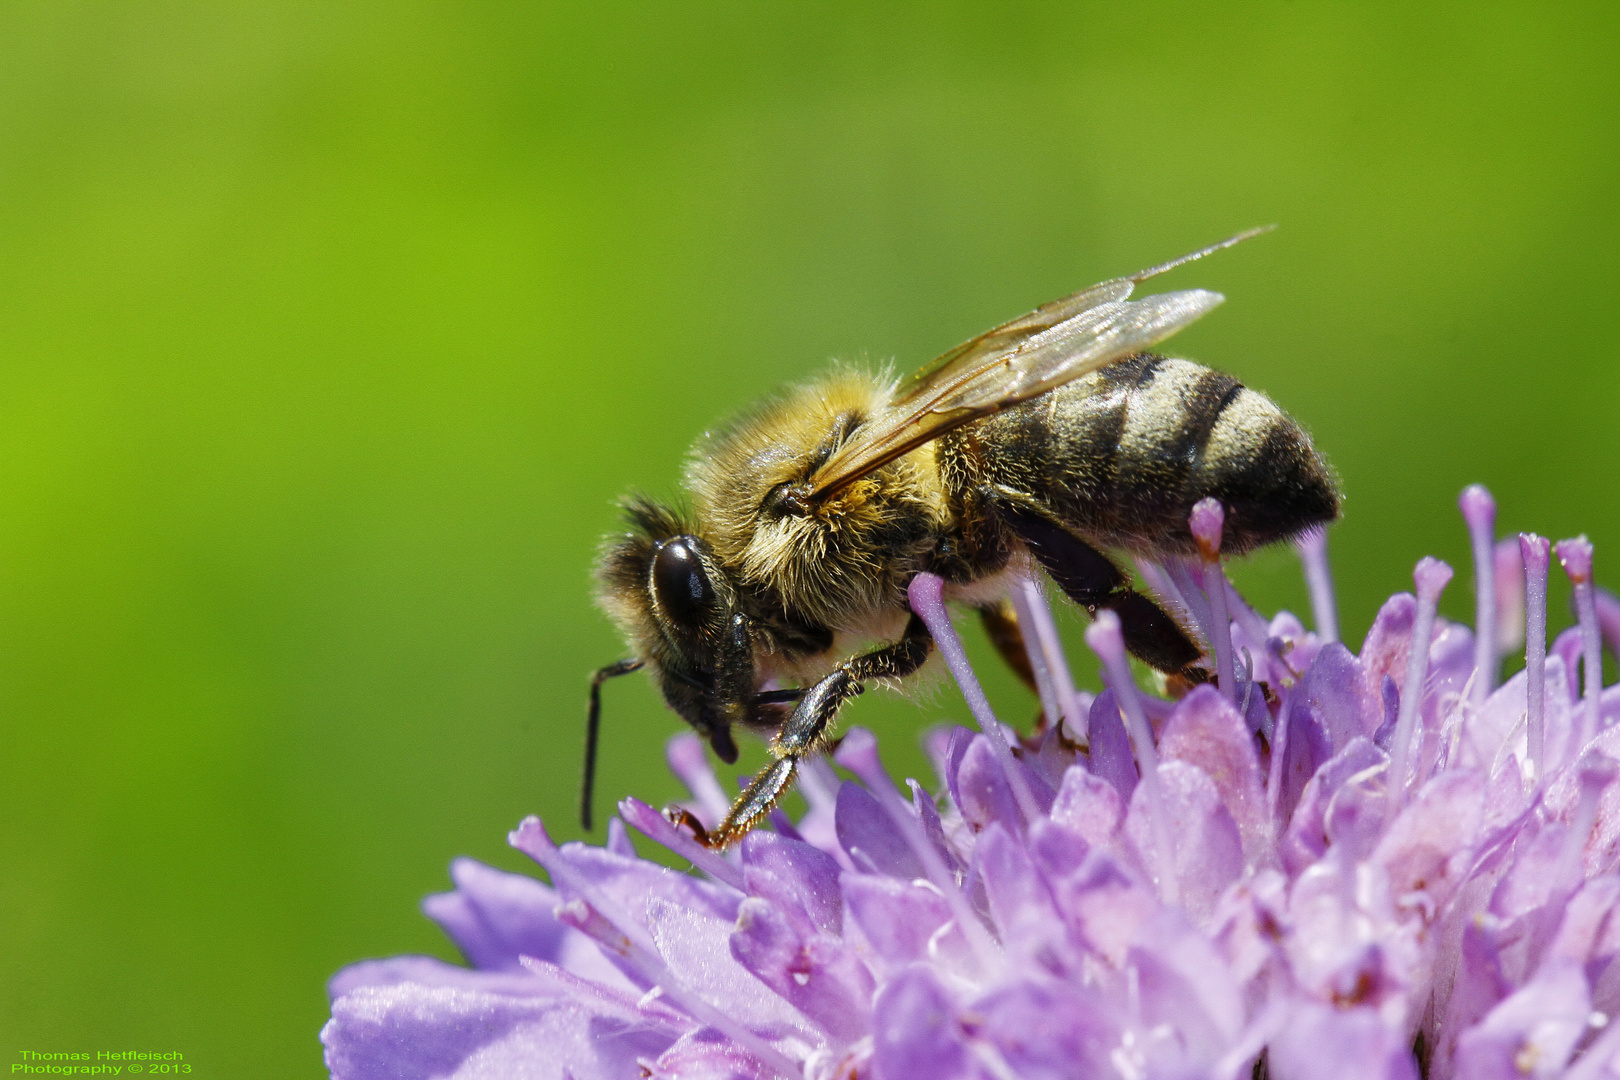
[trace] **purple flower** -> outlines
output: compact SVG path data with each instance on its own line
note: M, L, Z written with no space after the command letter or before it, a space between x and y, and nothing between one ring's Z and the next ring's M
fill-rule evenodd
M1263 1066L1274 1079L1620 1077L1620 818L1620 688L1601 688L1600 648L1620 639L1620 602L1594 585L1592 547L1582 539L1555 545L1575 588L1578 623L1547 647L1546 578L1555 551L1534 535L1497 543L1489 493L1471 487L1460 503L1474 542L1478 634L1435 613L1451 568L1423 559L1412 592L1388 599L1356 654L1340 642L1323 538L1301 539L1317 632L1286 612L1265 620L1229 585L1218 557L1223 514L1213 503L1193 512L1203 559L1139 564L1144 579L1200 636L1218 679L1175 700L1144 693L1133 680L1115 619L1104 611L1086 635L1103 661L1107 687L1096 697L1073 688L1037 584L1013 588L1048 723L1022 740L997 723L950 625L938 579L918 578L911 594L979 723L929 734L941 796L889 777L869 732L850 731L830 764L811 761L800 784L811 809L796 823L780 812L724 855L704 849L652 807L626 798L603 847L553 843L538 818L522 822L510 841L544 867L551 884L459 859L450 870L456 889L424 903L472 966L408 957L354 964L331 981L332 1018L321 1034L333 1078L752 1078L1244 1080ZM690 812L712 825L727 807L696 736L672 739L669 762L693 793ZM626 825L692 863L688 874L637 858ZM1500 656L1523 637L1528 666L1498 686Z

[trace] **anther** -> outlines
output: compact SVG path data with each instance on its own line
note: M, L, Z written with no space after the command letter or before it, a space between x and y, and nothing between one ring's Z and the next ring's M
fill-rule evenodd
M1465 489L1459 498L1459 506L1470 533L1473 558L1476 601L1475 640L1475 676L1471 685L1471 699L1477 711L1495 685L1497 676L1495 567L1494 535L1496 512L1494 500L1485 487L1476 483Z
M1527 753L1533 779L1539 784L1544 774L1544 685L1547 648L1547 592L1550 561L1550 542L1534 533L1521 533L1518 541L1524 569L1525 616L1526 627Z
M1601 640L1595 606L1592 576L1593 545L1583 536L1558 542L1555 548L1559 560L1572 584L1583 649L1584 712L1578 746L1582 747L1598 733L1602 673L1601 660Z
M1189 518L1189 527L1198 545L1202 561L1200 580L1210 608L1212 645L1215 655L1219 689L1231 704L1237 705L1235 669L1224 569L1219 558L1224 526L1224 510L1220 502L1213 498L1205 498L1194 505Z
M1386 822L1391 821L1404 803L1408 766L1414 743L1423 689L1426 678L1432 634L1439 596L1454 574L1449 564L1426 556L1417 565L1414 571L1417 599L1416 614L1410 642L1406 679L1401 691L1399 712L1391 747L1391 759L1386 791Z

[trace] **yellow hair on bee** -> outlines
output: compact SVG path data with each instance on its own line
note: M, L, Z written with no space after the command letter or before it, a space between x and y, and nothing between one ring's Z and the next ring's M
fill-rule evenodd
M762 591L790 610L837 631L858 628L880 610L903 606L905 584L924 562L951 521L932 446L925 446L851 484L801 517L768 508L771 495L781 486L802 483L861 422L886 406L893 388L888 377L839 368L817 381L790 389L697 443L685 475L707 543L740 584Z

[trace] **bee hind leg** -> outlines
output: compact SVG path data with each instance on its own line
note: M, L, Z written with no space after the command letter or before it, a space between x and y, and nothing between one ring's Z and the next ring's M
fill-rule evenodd
M997 653L1027 687L1032 690L1038 689L1036 680L1020 625L1010 601L1004 600L996 604L980 608L979 613L989 639Z
M997 508L998 515L1021 539L1045 570L1072 600L1093 614L1102 609L1113 610L1119 618L1123 637L1129 652L1157 670L1179 674L1198 662L1202 653L1184 629L1148 597L1131 589L1124 573L1106 556L1061 525L1038 512L1003 500Z
M919 618L912 617L901 640L845 662L810 688L799 700L794 712L773 741L770 749L775 759L752 780L719 826L706 832L692 830L695 837L706 846L721 849L738 840L764 818L791 787L800 759L823 748L825 735L842 704L864 691L868 680L907 677L923 665L934 642Z

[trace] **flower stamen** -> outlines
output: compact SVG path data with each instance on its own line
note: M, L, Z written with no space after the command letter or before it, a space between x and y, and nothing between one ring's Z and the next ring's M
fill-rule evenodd
M1331 569L1327 551L1327 537L1325 527L1302 532L1295 540L1295 547L1301 558L1312 605L1313 620L1318 638L1325 645L1339 640L1335 594Z
M1103 608L1085 634L1085 639L1103 663L1106 682L1114 691L1116 701L1126 722L1126 727L1150 808L1159 851L1161 893L1168 903L1179 904L1179 887L1174 870L1174 846L1169 822L1166 816L1167 806L1158 771L1158 757L1151 730L1129 668L1119 620L1114 612Z
M1005 735L973 670L943 600L944 580L937 575L925 572L917 575L908 587L908 598L911 609L923 622L934 639L966 699L970 709L1002 766L1026 824L1034 822L1041 812L1013 757Z
M1189 517L1189 527L1198 545L1202 563L1199 574L1210 613L1212 638L1211 643L1216 662L1217 678L1220 691L1235 708L1237 701L1235 670L1225 576L1219 555L1224 525L1224 510L1220 502L1213 498L1204 498L1194 506Z
M1527 718L1526 723L1527 751L1533 779L1539 785L1544 775L1544 742L1545 670L1547 650L1547 594L1550 559L1550 541L1533 533L1520 533L1519 544L1525 579L1526 671Z
M1476 602L1475 637L1475 660L1476 676L1472 685L1471 703L1477 711L1495 686L1497 673L1496 634L1497 630L1494 533L1496 514L1494 499L1483 485L1475 484L1465 489L1459 498L1459 506L1470 533L1474 566Z
M1412 753L1423 688L1427 675L1430 647L1439 596L1454 573L1449 565L1432 557L1423 557L1414 570L1417 599L1417 609L1410 643L1406 679L1400 695L1400 707L1391 746L1391 760L1386 791L1385 821L1391 821L1404 803L1409 760Z
M1033 631L1038 648L1031 648L1032 664L1036 650L1041 654L1063 723L1067 725L1069 737L1082 741L1087 737L1088 712L1081 705L1050 607L1038 582L1033 579L1021 579L1012 587L1012 599L1021 623L1028 613L1029 624Z
M1592 569L1593 545L1582 535L1577 538L1559 541L1555 546L1557 556L1572 584L1582 644L1584 707L1578 746L1583 746L1598 733L1600 719L1601 665L1601 641L1593 593Z

